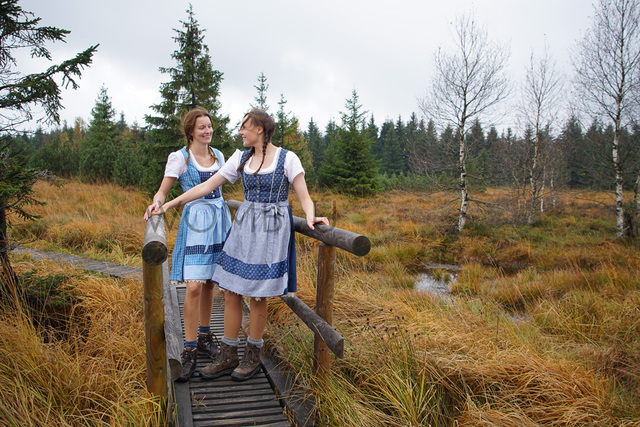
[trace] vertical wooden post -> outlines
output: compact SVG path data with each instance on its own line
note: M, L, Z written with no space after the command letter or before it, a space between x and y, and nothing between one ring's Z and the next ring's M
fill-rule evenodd
M144 313L145 319L145 332L147 387L150 392L155 395L163 398L167 398L167 371L166 348L164 325L163 277L162 266L151 266L143 262Z
M163 216L153 216L147 221L142 251L143 265L143 280L144 302L147 388L152 394L162 397L165 402L168 395L167 384L167 356L165 333L163 270L163 264L167 257L166 233Z
M333 319L333 305L335 282L335 271L336 247L322 243L319 246L317 287L316 306L316 313L330 325L332 325ZM331 362L329 349L320 336L316 332L314 342L314 360L313 373L322 384L327 382Z

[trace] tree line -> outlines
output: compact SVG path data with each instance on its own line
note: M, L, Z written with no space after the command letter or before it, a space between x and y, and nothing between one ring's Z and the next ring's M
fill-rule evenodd
M489 121L491 111L505 100L511 87L505 73L509 49L491 42L485 28L467 13L455 20L452 49L439 49L434 56L434 76L427 95L418 102L419 113L379 123L359 102L357 90L353 90L339 113L340 121L331 120L322 127L312 119L305 126L287 109L285 95L281 93L273 114L276 121L273 143L295 151L302 161L310 184L364 197L392 189L423 191L442 189L459 193L460 206L458 229L463 230L471 194L490 186L511 187L522 204L522 216L531 224L536 222L537 213L554 204L554 191L559 188L614 190L618 236L634 228L623 222L624 211L637 215L640 195L624 207L622 193L628 189L640 194L639 129L637 121L640 77L640 9L638 0L600 0L590 28L575 55L575 87L564 86L548 51L533 55L519 91L522 99L518 108L522 124L519 135L510 128L500 132L493 126L484 127L483 120ZM159 68L169 79L160 86L161 102L150 107L153 113L145 116L145 125L130 124L113 109L106 86L100 89L88 124L81 118L50 131L5 132L9 154L34 170L47 170L61 177L114 183L153 191L161 180L167 155L185 144L180 131L180 116L197 105L210 110L215 130L211 143L228 156L243 145L218 100L224 75L214 67L201 29L191 7L174 38L178 46L171 56L174 66ZM262 72L257 79L254 107L270 110L268 77ZM559 123L560 100L576 89L582 100L568 119Z
M406 121L399 117L395 121L388 119L378 126L373 116L363 121L362 112L356 108L346 118L353 124L350 128L331 120L322 128L312 118L303 130L291 114L277 113L275 143L295 150L304 162L310 183L360 195L393 189L419 191L430 189L453 190L457 185L459 145L452 125L439 132L433 120L425 120L414 113ZM152 189L158 184L153 168L165 166L163 161L154 166L153 144L149 142L149 131L143 127L127 124L123 115L117 116L105 88L100 92L88 124L79 117L72 126L66 124L52 131L23 132L12 137L12 150L25 158L27 166L47 170L62 178L77 178L91 182L112 182L119 185ZM615 181L609 145L614 133L613 125L594 120L586 126L575 116L570 116L555 135L544 129L539 137L545 143L545 155L541 161L542 181L549 189L557 188L613 190ZM477 118L472 123L466 136L468 151L468 171L470 186L476 189L491 187L524 187L527 183L535 140L533 128L527 128L520 137L508 129L500 134L493 125L486 130ZM640 160L640 125L621 129L620 142L621 164L626 190L633 190ZM338 180L347 173L339 168L352 168L361 153L361 169L370 171L369 188L357 190ZM226 156L241 148L241 141L230 136L222 146ZM353 152L338 152L337 140L350 138L344 145ZM356 93L345 102L358 107ZM171 148L180 148L182 143L179 138Z

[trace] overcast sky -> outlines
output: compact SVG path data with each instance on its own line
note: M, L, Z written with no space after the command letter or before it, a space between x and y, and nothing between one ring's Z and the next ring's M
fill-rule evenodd
M521 82L532 51L541 54L545 40L560 69L571 74L570 53L589 26L593 8L591 0L448 0L435 2L424 0L335 0L313 1L305 0L245 1L192 0L193 9L210 51L213 67L222 72L221 95L222 110L234 127L255 100L257 79L263 71L269 85L267 100L272 113L276 113L281 93L287 101L285 110L295 113L305 131L311 118L323 129L331 117L340 124L340 115L354 88L358 93L361 105L380 125L387 119L407 121L412 112L420 113L417 100L423 97L431 81L434 54L439 47L448 48L452 42L452 23L458 15L472 11L481 23L487 26L490 39L499 43L509 43L511 51L509 72L514 82ZM144 125L144 115L152 113L149 106L160 103L159 85L170 78L159 72L159 67L173 67L175 63L170 56L177 48L174 29L182 28L189 2L172 0L20 0L19 5L42 19L41 24L71 30L66 42L49 45L57 63L95 44L100 44L92 65L83 72L79 89L64 91L62 118L72 125L77 116L88 121L101 86L105 85L117 114L124 113L127 123ZM24 73L42 71L46 65L22 55L17 69ZM500 123L498 128L516 124Z

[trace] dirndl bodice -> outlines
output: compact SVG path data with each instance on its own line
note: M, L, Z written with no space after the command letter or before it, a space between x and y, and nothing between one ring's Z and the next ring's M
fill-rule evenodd
M188 203L184 206L172 256L171 282L180 282L194 280L198 281L211 280L215 268L231 225L231 216L226 203L222 197L219 188L204 197ZM186 172L179 177L181 188L185 191L207 180L217 172L199 172L190 158ZM213 150L220 163L222 158L218 149ZM187 151L184 147L181 151L186 160L189 156Z
M245 200L237 210L229 236L225 244L213 277L220 287L238 294L250 297L265 297L278 296L297 291L297 281L295 265L295 242L291 210L288 204L289 182L284 173L284 164L287 150L281 149L274 172L254 175L241 172ZM240 161L245 161L250 152L245 150Z

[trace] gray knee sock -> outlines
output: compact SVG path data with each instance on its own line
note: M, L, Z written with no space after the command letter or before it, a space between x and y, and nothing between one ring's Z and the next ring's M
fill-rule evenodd
M262 339L256 340L249 337L247 339L247 343L251 344L259 348L262 348L264 343L264 340Z
M238 347L239 343L239 339L237 338L233 339L225 336L222 338L222 342L230 346Z

